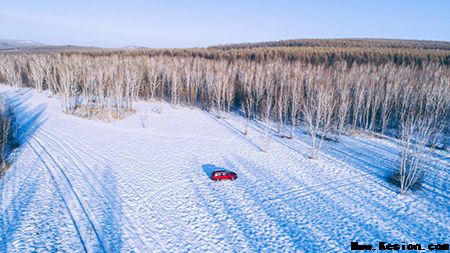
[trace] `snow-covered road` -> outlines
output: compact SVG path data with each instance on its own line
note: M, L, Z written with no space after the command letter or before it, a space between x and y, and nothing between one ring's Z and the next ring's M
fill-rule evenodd
M267 142L258 123L253 123L247 136L242 134L245 122L237 116L231 114L219 119L206 112L181 106L174 108L165 103L136 103L137 112L125 120L109 123L83 119L63 114L58 99L48 94L2 86L0 90L11 102L18 117L24 144L17 156L14 164L0 180L0 212L1 232L0 251L23 252L36 251L103 252L190 252L337 252L350 251L350 241L373 243L380 241L422 243L444 243L450 233L450 189L448 184L450 177L450 154L441 150L431 162L432 169L421 190L404 197L385 181L397 161L397 146L392 141L359 137L345 138L339 143L326 143L319 160L307 159L309 137L300 134L297 140L280 139L274 135ZM211 182L206 173L218 167L223 167L237 172L239 179L232 182Z

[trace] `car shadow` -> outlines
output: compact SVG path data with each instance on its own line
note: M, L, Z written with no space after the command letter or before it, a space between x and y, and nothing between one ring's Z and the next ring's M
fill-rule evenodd
M203 167L202 168L205 174L210 178L211 178L212 172L216 170L223 170L224 168L216 166L217 165L211 164L205 164L201 166Z

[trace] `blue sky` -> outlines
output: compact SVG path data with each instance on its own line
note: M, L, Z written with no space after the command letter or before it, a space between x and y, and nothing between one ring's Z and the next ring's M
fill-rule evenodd
M450 41L450 0L338 0L332 1L270 0L235 0L207 1L203 0L129 1L92 1L54 1L46 0L10 1L0 0L0 39L23 39L58 45L67 44L88 46L117 47L132 45L155 47L198 47L218 44L275 40L299 38L393 38L439 40Z

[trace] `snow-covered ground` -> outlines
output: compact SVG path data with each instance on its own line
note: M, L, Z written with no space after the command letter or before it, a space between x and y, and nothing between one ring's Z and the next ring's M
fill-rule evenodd
M421 189L403 197L386 180L396 163L398 146L393 141L364 137L345 137L338 143L325 143L318 161L308 159L309 136L299 133L297 140L280 139L273 132L268 142L263 136L264 130L257 122L252 123L247 137L241 133L246 121L232 114L219 119L204 111L180 106L173 108L165 103L135 103L136 113L124 120L111 123L89 120L63 114L57 97L25 89L14 89L2 85L0 91L7 96L20 120L23 144L14 164L0 180L0 214L1 230L0 251L23 252L37 251L100 252L184 252L188 251L205 252L349 252L351 240L375 244L379 241L418 243L448 243L450 231L450 169L450 155L448 151L438 151L429 162L431 167ZM236 171L239 177L236 181L212 182L206 174L217 166ZM155 112L154 108L161 108L161 113Z

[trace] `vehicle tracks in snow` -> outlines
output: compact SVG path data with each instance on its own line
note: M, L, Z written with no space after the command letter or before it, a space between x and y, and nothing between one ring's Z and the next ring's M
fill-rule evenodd
M90 193L90 195L86 196L93 207L92 211L94 217L96 212L101 211L101 215L106 215L109 220L114 222L115 225L119 224L119 217L110 213L110 210L114 210L118 209L113 205L118 201L122 204L125 204L127 209L132 210L131 206L126 200L114 200L114 194L101 181L98 177L86 163L77 153L77 151L72 148L70 144L61 139L58 138L62 143L55 140L55 136L51 137L49 133L44 134L44 137L55 145L53 150L61 154L64 159L67 160L75 166L70 169L77 169L83 180L76 181L86 183L78 186L87 187L91 190L84 189L84 195ZM120 226L132 225L125 230L130 234L136 235L138 240L130 243L134 245L133 249L141 249L139 250L150 249L145 240L141 237L143 234L140 229L125 212L120 212L120 219L125 219L127 222L120 222ZM93 176L91 177L87 176L84 171L89 172ZM97 196L95 201L93 201L93 196ZM113 228L109 228L109 232L112 232ZM112 249L112 246L109 246L108 249ZM105 240L108 245L109 240ZM101 189L98 188L100 185Z
M29 144L31 148L41 160L49 174L68 211L81 242L84 251L88 252L88 249L100 250L106 252L102 241L99 236L96 228L86 209L77 193L75 191L71 182L56 160L45 148L39 141L34 138L31 142L35 142L50 160L56 167L54 171L51 165L47 163L39 153L37 148L30 142Z
M92 159L102 164L109 164L114 169L120 168L120 172L124 172L126 177L132 178L137 175L139 175L138 179L142 179L146 183L147 187L151 187L158 184L166 182L160 178L156 180L154 177L147 175L150 173L140 173L133 169L129 169L129 166L125 166L116 162L112 159L107 158L104 154L96 152L90 147L81 141L66 133L60 130L52 129L57 133L74 142L79 146L78 150L88 156ZM109 144L113 150L121 150L121 156L127 160L132 161L136 163L133 167L135 169L137 164L139 164L138 168L152 168L152 164L147 164L134 157L133 158L134 153L127 149L123 147L119 146L116 143L112 142ZM134 184L129 183L123 176L122 173L116 173L133 191L139 197L149 191L149 189L145 189L139 184L134 183ZM166 178L173 178L172 174L167 173ZM91 155L95 153L95 157Z
M100 153L96 152L93 148L88 145L84 143L79 139L75 138L69 134L68 134L63 131L58 130L54 129L51 131L44 129L47 133L56 137L57 137L56 132L58 135L62 135L65 137L63 138L59 136L58 139L66 143L67 144L71 144L66 141L63 139L65 138L69 139L71 141L76 142L74 143L80 147L76 148L82 153L91 158L92 160L101 164L108 165L108 164L115 168L122 167L124 167L122 165L118 164L113 160ZM138 194L134 188L137 187L131 184L121 176L119 175L129 187L131 187L136 194ZM125 168L120 168L126 170L127 170L126 166ZM114 143L110 143L110 145L114 145ZM124 153L125 152L127 151L122 149Z
M97 176L90 167L85 161L79 154L79 152L89 157L102 166L110 166L111 169L115 168L120 167L111 160L104 158L101 160L97 158L92 154L96 153L90 148L86 145L83 145L82 148L76 148L68 142L47 130L43 129L44 134L48 139L52 141L62 149L64 153L68 155L75 164L73 157L68 154L73 154L79 160L83 163L84 167L88 169L91 174L92 174L99 184L101 184L104 189L108 189L103 184L96 176ZM120 175L116 173L115 175L117 175L123 183L127 185L131 191L136 195L134 196L139 196L139 195L131 184ZM64 146L70 149L68 152ZM77 144L82 144L82 142L78 142ZM102 155L95 155L101 157L101 156ZM89 150L90 152L85 151Z
M337 188L339 188L363 182L365 179L360 176L358 177L353 176L351 177L331 181L319 184L301 187L296 187L290 190L282 192L269 196L269 200L274 200L285 201L289 199L297 198L312 194L319 192L334 190ZM286 198L287 195L290 198Z
M186 227L181 230L188 234L193 233L186 226L186 222L177 218L171 214L160 210L165 208L174 209L177 211L183 211L184 207L180 206L176 200L179 195L186 196L183 194L189 190L186 184L185 180L181 179L172 173L166 173L167 177L172 179L168 181L167 179L156 177L152 181L145 179L144 181L148 183L161 186L144 195L145 191L140 191L142 198L138 198L133 202L137 204L135 206L134 213L128 212L133 221L145 220L146 222L140 224L145 230L143 234L147 236L154 237L151 235L165 233L171 236L173 232L166 229L164 224L171 224L178 228ZM81 141L77 140L73 144L77 144L73 147L77 150L64 149L68 152L77 152L80 147L88 151L88 147L83 148L83 145L77 145ZM53 142L58 142L58 138L48 137L47 135L46 139L54 139ZM168 167L179 167L176 160L174 164ZM72 138L66 138L71 142L66 144L72 146ZM157 218L152 222L148 219L151 217ZM113 168L117 168L113 162L110 162ZM158 231L149 232L155 229L155 224L158 230ZM89 155L96 154L93 150ZM165 245L158 245L159 247L164 248ZM181 241L178 243L186 243L186 241ZM161 238L153 241L161 241ZM172 172L177 170L168 170ZM63 157L68 156L63 154ZM154 168L149 166L145 167ZM57 149L55 152L59 152ZM52 135L53 133L48 134Z
M157 204L158 201L164 197L163 195L169 194L173 188L173 184L182 184L185 182L175 179L170 181L153 180L153 182L156 182L160 184L164 184L165 186L154 191L149 194L145 194L144 197L139 197L139 201L136 201L138 204L134 211L136 214L135 216L145 207L150 209ZM111 164L113 168L121 167L113 161L105 158L100 154L97 155L102 158L103 162L99 160L101 159L97 159L89 152L84 151L92 149L80 141L71 137L66 136L79 144L83 146L83 149L71 150L75 153L79 151L83 153L101 163L107 163ZM48 131L44 130L49 138L52 139L51 135L56 136ZM61 138L56 138L60 141L63 142L70 147L69 143ZM120 176L128 186L133 187L121 176ZM137 196L141 195L134 190L133 191ZM89 166L85 163L86 167ZM156 216L160 217L157 213ZM141 192L145 192L142 189Z

